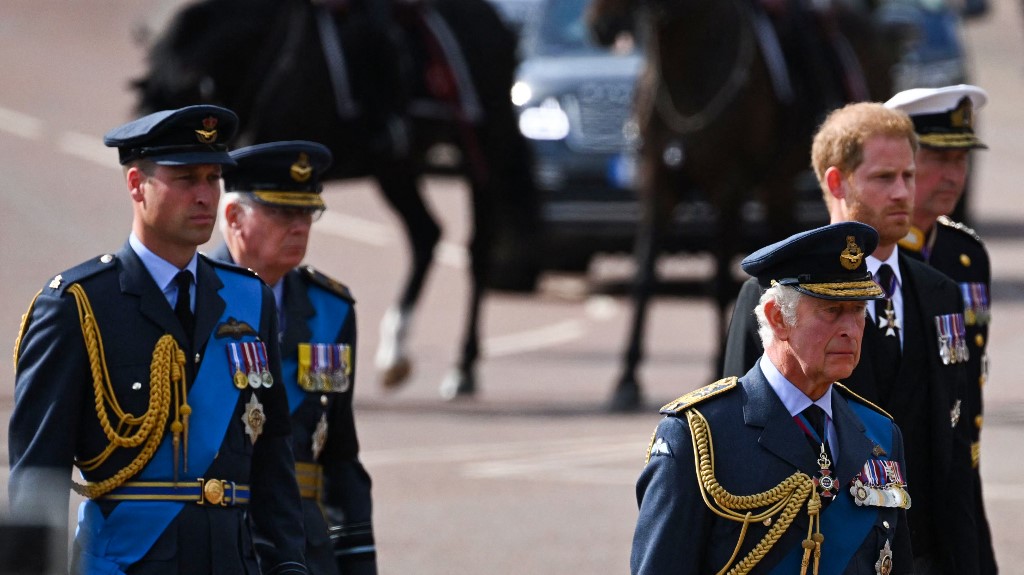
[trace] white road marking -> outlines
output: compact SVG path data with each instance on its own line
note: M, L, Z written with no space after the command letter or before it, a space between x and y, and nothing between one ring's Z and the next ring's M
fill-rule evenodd
M14 111L0 106L0 131L6 132L22 138L33 140L41 140L43 132L43 122L37 118Z
M92 162L105 167L118 166L118 154L116 149L105 146L95 135L69 131L59 133L57 139L57 146L59 150L69 155Z
M567 343L581 338L586 334L585 321L578 319L571 319L547 326L512 334L497 336L485 339L482 345L485 357L493 358L509 356L534 351Z

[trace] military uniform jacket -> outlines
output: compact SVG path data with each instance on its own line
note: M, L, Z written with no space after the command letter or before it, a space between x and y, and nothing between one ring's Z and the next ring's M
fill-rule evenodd
M10 423L9 436L11 467L10 496L13 513L50 513L52 517L66 517L72 464L97 456L109 443L99 421L90 363L75 298L68 291L70 285L80 285L91 303L102 341L112 392L123 410L137 415L147 411L154 346L163 335L170 334L185 353L188 386L211 353L224 354L241 329L224 325L222 315L235 296L230 286L243 286L259 302L259 309L245 312L257 322L240 328L265 343L271 375L281 377L272 293L249 272L199 257L196 280L194 346L190 346L168 302L133 250L126 244L118 254L92 260L59 275L39 294L25 320L16 352L15 406ZM306 573L302 555L303 537L284 386L237 390L227 369L204 377L202 384L237 395L237 401L223 405L226 428L221 445L209 445L214 454L208 468L192 472L251 488L249 503L223 506L187 502L147 549L120 549L139 560L104 573L151 574L204 574ZM84 515L101 521L116 514L130 522L141 507L134 501L114 501L101 498L84 503ZM139 449L120 448L100 467L83 473L88 482L103 481L128 465ZM247 519L258 525L275 542L275 553L258 564ZM254 401L260 403L266 420L255 443L246 431L246 406ZM95 560L88 559L88 571L83 571L83 551L92 548L77 537L72 572L96 573ZM140 474L158 464L173 467L158 452ZM196 481L198 477L179 471L179 481ZM205 438L192 435L193 451ZM110 548L128 545L122 540L113 540ZM92 529L80 524L79 535Z
M905 335L901 368L894 386L879 386L874 358L878 344L877 331L870 321L866 322L860 362L850 377L842 381L850 389L889 412L903 431L908 465L909 491L916 504L907 512L916 556L929 555L950 574L978 573L978 544L976 532L976 504L973 496L975 479L971 466L969 424L961 414L970 411L964 363L944 364L940 358L935 317L963 312L958 286L946 276L901 252L899 260L903 282ZM756 280L748 280L741 289L729 330L723 373L735 376L740 361L752 356L755 363L762 350L753 311L761 294Z
M818 473L817 456L802 431L768 383L760 368L755 365L735 386L685 407L666 406L666 415L655 432L649 459L635 487L640 510L632 546L631 571L634 575L695 574L716 574L729 562L740 535L742 523L719 516L705 504L696 470L693 438L685 411L695 409L707 420L713 448L715 480L731 495L744 496L765 492L800 470L812 478ZM899 428L882 413L832 387L833 420L839 444L839 457L833 468L839 483L838 497L821 512L821 575L878 573L883 561L889 562L892 574L910 573L912 560L905 516L901 507L854 506L849 485L870 460L889 460L903 466L904 456ZM810 518L803 504L790 526L749 573L799 573L802 541L807 538ZM771 528L762 522L751 523L735 561L742 560ZM888 438L877 442L866 432L866 421ZM757 514L763 507L749 510Z
M317 393L304 391L293 376L284 379L289 399L296 462L321 464L323 471L321 500L303 496L304 521L307 540L306 559L312 573L321 574L339 573L339 565L344 565L341 575L364 575L377 573L372 525L371 479L358 458L359 448L352 405L356 372L355 363L357 339L355 301L346 287L309 266L301 266L290 271L283 277L284 287L280 347L286 375L295 369L300 344L339 344L348 348L351 360L347 377L347 388L342 392ZM215 258L232 262L230 252L222 245L210 255ZM335 527L333 545L328 530L328 524ZM320 429L326 430L326 440L317 434Z
M980 469L980 434L983 422L983 404L982 389L986 382L988 369L987 346L991 306L991 271L988 253L980 237L971 229L944 216L938 219L929 239L916 229L900 242L900 249L909 256L924 261L956 282L960 287L965 307L965 322L970 356L966 364L969 411L964 411L962 417L966 420L971 433L972 447L972 463L975 470L977 522L979 530L979 545L981 556L981 572L994 574L998 572L981 490Z

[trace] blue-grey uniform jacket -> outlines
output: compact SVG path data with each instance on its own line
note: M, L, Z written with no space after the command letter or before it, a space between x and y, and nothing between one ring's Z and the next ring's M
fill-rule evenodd
M305 264L290 271L283 278L282 319L279 336L283 370L283 382L288 393L296 461L302 466L309 464L319 465L320 477L311 478L309 467L304 467L300 477L307 544L305 554L311 572L321 575L372 575L376 573L376 558L372 522L371 479L359 459L359 447L352 405L356 372L357 325L354 299L347 287ZM339 345L348 349L347 383L343 392L309 392L300 387L297 380L298 347L302 345ZM210 255L224 261L232 261L230 253L223 244ZM317 432L322 422L327 438L317 445ZM319 489L308 489L310 479L317 481ZM265 547L261 541L257 547L261 553Z
M227 365L231 344L264 342L266 357L259 360L277 381L281 376L273 293L249 271L199 257L196 275L195 330L190 343L165 296L127 243L120 252L90 260L55 277L39 294L25 320L16 351L15 405L9 428L11 474L9 492L14 514L66 516L73 463L91 460L111 444L101 424L100 411L115 420L115 407L97 408L97 394L111 395L121 411L141 416L149 407L153 358L157 342L168 333L183 351L191 416L186 457L183 444L172 450L170 429L176 414L170 413L162 443L148 463L129 480L159 484L194 483L223 489L223 497L204 499L202 486L187 493L192 499L166 501L167 487L158 487L138 500L101 497L82 504L71 572L93 574L213 574L304 573L303 535L285 388L280 385L238 388ZM71 285L83 287L93 311L109 376L109 392L99 392L95 386L78 306ZM142 447L121 447L97 468L83 472L86 481L98 483L128 468ZM250 528L250 520L274 541L274 555L257 560ZM178 472L174 473L174 451L178 452Z
M723 380L671 403L661 411L666 414L653 436L649 460L636 485L639 515L632 546L631 567L632 574L715 574L730 562L743 524L719 516L705 503L696 470L694 443L685 412L696 409L707 421L710 431L715 479L730 495L749 496L769 490L798 471L815 478L820 470L815 453L804 434L766 380L757 365L737 381ZM832 386L833 423L838 441L838 460L833 467L839 486L837 497L821 512L821 574L872 574L886 561L893 574L911 573L912 557L904 510L897 507L857 506L849 489L871 460L894 462L905 469L901 432L889 417L842 388ZM810 521L804 504L779 540L754 567L751 573L798 573ZM735 560L740 560L765 537L771 527L763 521L751 524Z

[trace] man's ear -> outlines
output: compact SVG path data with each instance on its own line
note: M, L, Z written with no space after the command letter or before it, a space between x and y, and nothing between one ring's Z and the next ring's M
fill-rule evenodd
M776 341L787 341L790 328L785 321L782 313L781 308L775 300L768 300L764 306L765 317L774 334Z
M837 200L843 200L846 196L846 190L844 186L844 175L838 167L830 166L824 174L825 182L832 197Z
M148 177L138 166L133 166L125 172L126 183L130 196L133 201L141 203L144 201L144 195L143 186Z
M226 204L224 208L224 217L229 229L235 230L239 228L241 224L241 220L244 215L244 207L238 202L232 202Z

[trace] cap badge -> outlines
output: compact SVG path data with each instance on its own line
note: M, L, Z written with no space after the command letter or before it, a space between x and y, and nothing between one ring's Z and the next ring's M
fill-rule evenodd
M972 125L973 108L971 98L963 97L957 107L950 114L950 124L955 128L966 128L970 129Z
M840 255L840 262L843 267L848 270L854 270L859 267L864 257L864 251L856 244L854 236L851 235L847 237L847 245Z
M203 128L205 129L195 131L198 141L204 144L210 144L216 141L218 134L216 128L218 122L217 118L213 116L210 116L202 120Z
M293 180L300 183L308 181L312 175L313 169L309 162L308 156L304 153L300 153L297 161L290 166L290 174Z

